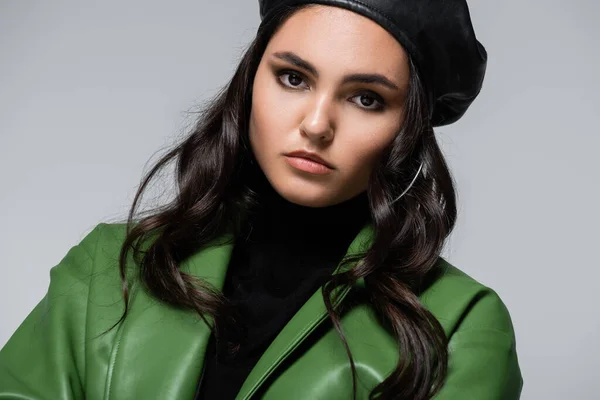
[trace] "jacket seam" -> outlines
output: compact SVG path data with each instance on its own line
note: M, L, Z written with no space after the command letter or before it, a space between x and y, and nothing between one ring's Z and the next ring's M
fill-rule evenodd
M93 247L93 255L84 245L83 248L88 257L91 262L91 269L89 278L87 283L87 295L85 311L84 337L84 360L83 383L84 393L87 386L87 366L88 362L87 358L88 352L88 330L89 316L90 294L92 282L92 278L94 274L95 269L97 249L100 241L101 236L102 236L100 231ZM96 228L100 229L100 225Z
M120 349L120 345L122 337L123 331L123 327L125 320L117 326L117 330L115 339L114 346L111 352L110 357L108 369L106 377L104 395L104 400L109 400L112 396L111 397L112 385L112 378L114 374L117 357ZM117 236L109 230L108 231L113 239L117 239Z
M107 373L105 387L105 394L104 399L107 400L111 399L112 381L112 377L114 373L114 369L116 362L117 355L119 350L120 346L122 331L121 326L119 326L117 334L116 342L113 350L111 354L111 357Z

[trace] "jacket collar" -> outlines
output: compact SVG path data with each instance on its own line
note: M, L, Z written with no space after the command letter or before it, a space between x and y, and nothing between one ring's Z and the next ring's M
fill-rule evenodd
M210 329L194 312L177 310L154 300L143 291L138 291L133 298L131 306L132 313L120 328L118 337L110 362L107 398L113 399L139 397L138 395L151 394L150 397L173 398L193 398L202 369L206 349L211 333ZM275 338L259 360L243 384L235 400L247 400L259 390L261 386L282 363L328 316L320 289L312 295ZM205 280L217 289L222 290L234 244L232 235L225 234L197 252L182 263L181 269L185 272ZM346 255L352 255L368 250L373 240L373 226L368 222L360 231L349 246ZM131 371L136 371L135 377L144 381L145 388L141 389L138 380L131 378ZM344 289L340 294L340 302L349 291ZM344 272L339 265L333 274ZM161 329L155 329L159 323ZM344 271L353 267L349 265Z

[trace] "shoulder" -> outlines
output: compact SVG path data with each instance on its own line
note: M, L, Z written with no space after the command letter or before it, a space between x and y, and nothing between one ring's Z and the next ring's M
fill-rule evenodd
M106 223L102 222L95 225L93 229L84 236L82 240L73 247L70 252L81 250L85 251L95 264L99 262L110 260L115 261L119 254L127 234L127 225L124 223Z
M50 279L49 294L51 299L67 296L87 297L93 291L98 292L121 287L118 261L120 250L126 234L126 224L115 224L99 223L78 242L68 250L60 262L50 270Z
M123 223L105 223L103 222L96 225L71 251L78 248L82 248L86 250L91 259L91 275L90 285L100 284L114 281L115 279L120 281L119 264L119 259L121 250L127 235L127 224ZM128 270L131 270L133 264L131 258L133 258L129 252L126 265Z
M102 255L107 251L111 253L120 248L126 235L126 223L98 223L90 231L85 234L81 240L72 247L67 253L66 257L72 254L81 254L93 259Z
M80 240L68 250L59 263L50 269L51 283L66 281L74 281L80 284L89 284L93 276L98 259L108 256L113 256L119 250L125 231L125 224L113 224L99 223Z
M76 301L85 304L85 310L81 312L86 321L86 329L90 337L105 331L113 325L122 315L124 303L122 282L119 262L121 249L127 234L127 225L123 223L99 223L89 232L73 247L69 251L61 263L52 269L50 289L59 288L67 301L72 302ZM128 273L134 271L134 265L130 251L126 264ZM78 285L82 290L76 290L70 283L73 277L77 277Z
M478 281L440 257L441 274L421 295L421 301L441 323L448 337L449 367L447 379L437 398L442 399L469 398L502 399L519 399L523 384L516 348L516 339L510 314L506 305L496 291Z
M90 231L84 235L83 239L70 248L59 264L51 269L51 278L59 277L63 275L69 275L77 278L82 281L90 282L98 270L103 270L117 262L120 250L126 235L126 224L118 223L99 223Z
M127 225L124 223L106 223L102 222L97 224L83 239L81 243L86 243L93 244L96 250L113 250L116 248L120 249L126 236L127 231L126 230Z
M504 334L514 341L514 332L509 310L500 295L492 288L478 281L440 256L439 261L439 274L431 284L420 296L421 301L440 322L449 337L459 330L492 330Z

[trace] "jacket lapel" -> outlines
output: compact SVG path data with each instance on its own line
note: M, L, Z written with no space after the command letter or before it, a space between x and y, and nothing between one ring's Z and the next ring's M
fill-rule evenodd
M320 287L298 311L275 338L250 373L235 400L245 400L250 399L277 368L327 317L327 312ZM353 255L369 249L373 239L373 225L369 222L362 229L349 246L346 255ZM339 265L334 274L343 272L353 267L351 264L342 270ZM339 302L348 294L350 290L346 289L340 292Z
M130 313L121 326L110 359L106 399L155 398L193 399L204 363L204 356L211 333L210 329L193 311L182 311L166 305L149 296L145 291L134 289ZM250 373L235 400L245 400L250 399L277 368L327 317L326 308L319 288L292 318L270 345ZM181 267L183 271L203 279L211 284L218 290L222 290L234 243L231 235L227 234L214 241L186 260ZM367 250L372 242L373 227L370 223L365 225L349 246L346 256ZM347 294L348 290L340 292L340 301ZM344 272L339 265L334 273Z

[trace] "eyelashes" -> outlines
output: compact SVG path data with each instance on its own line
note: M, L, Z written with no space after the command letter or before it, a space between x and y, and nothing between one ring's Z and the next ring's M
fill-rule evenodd
M301 74L297 72L289 70L282 70L277 72L277 76L280 83L282 84L286 87L295 89L299 87L293 84L287 84L282 81L282 77L287 75L288 77L288 81L289 83L289 78L298 78L302 80L305 80L304 76Z
M352 99L359 98L358 102L352 101L351 102L357 105L361 109L368 112L382 112L385 108L385 102L381 96L372 91L367 90L360 92L349 98ZM277 80L282 87L293 90L302 90L301 82L303 82L306 87L306 77L300 72L288 69L284 69L276 72ZM364 99L368 104L366 105L363 103ZM298 84L293 84L298 81Z

